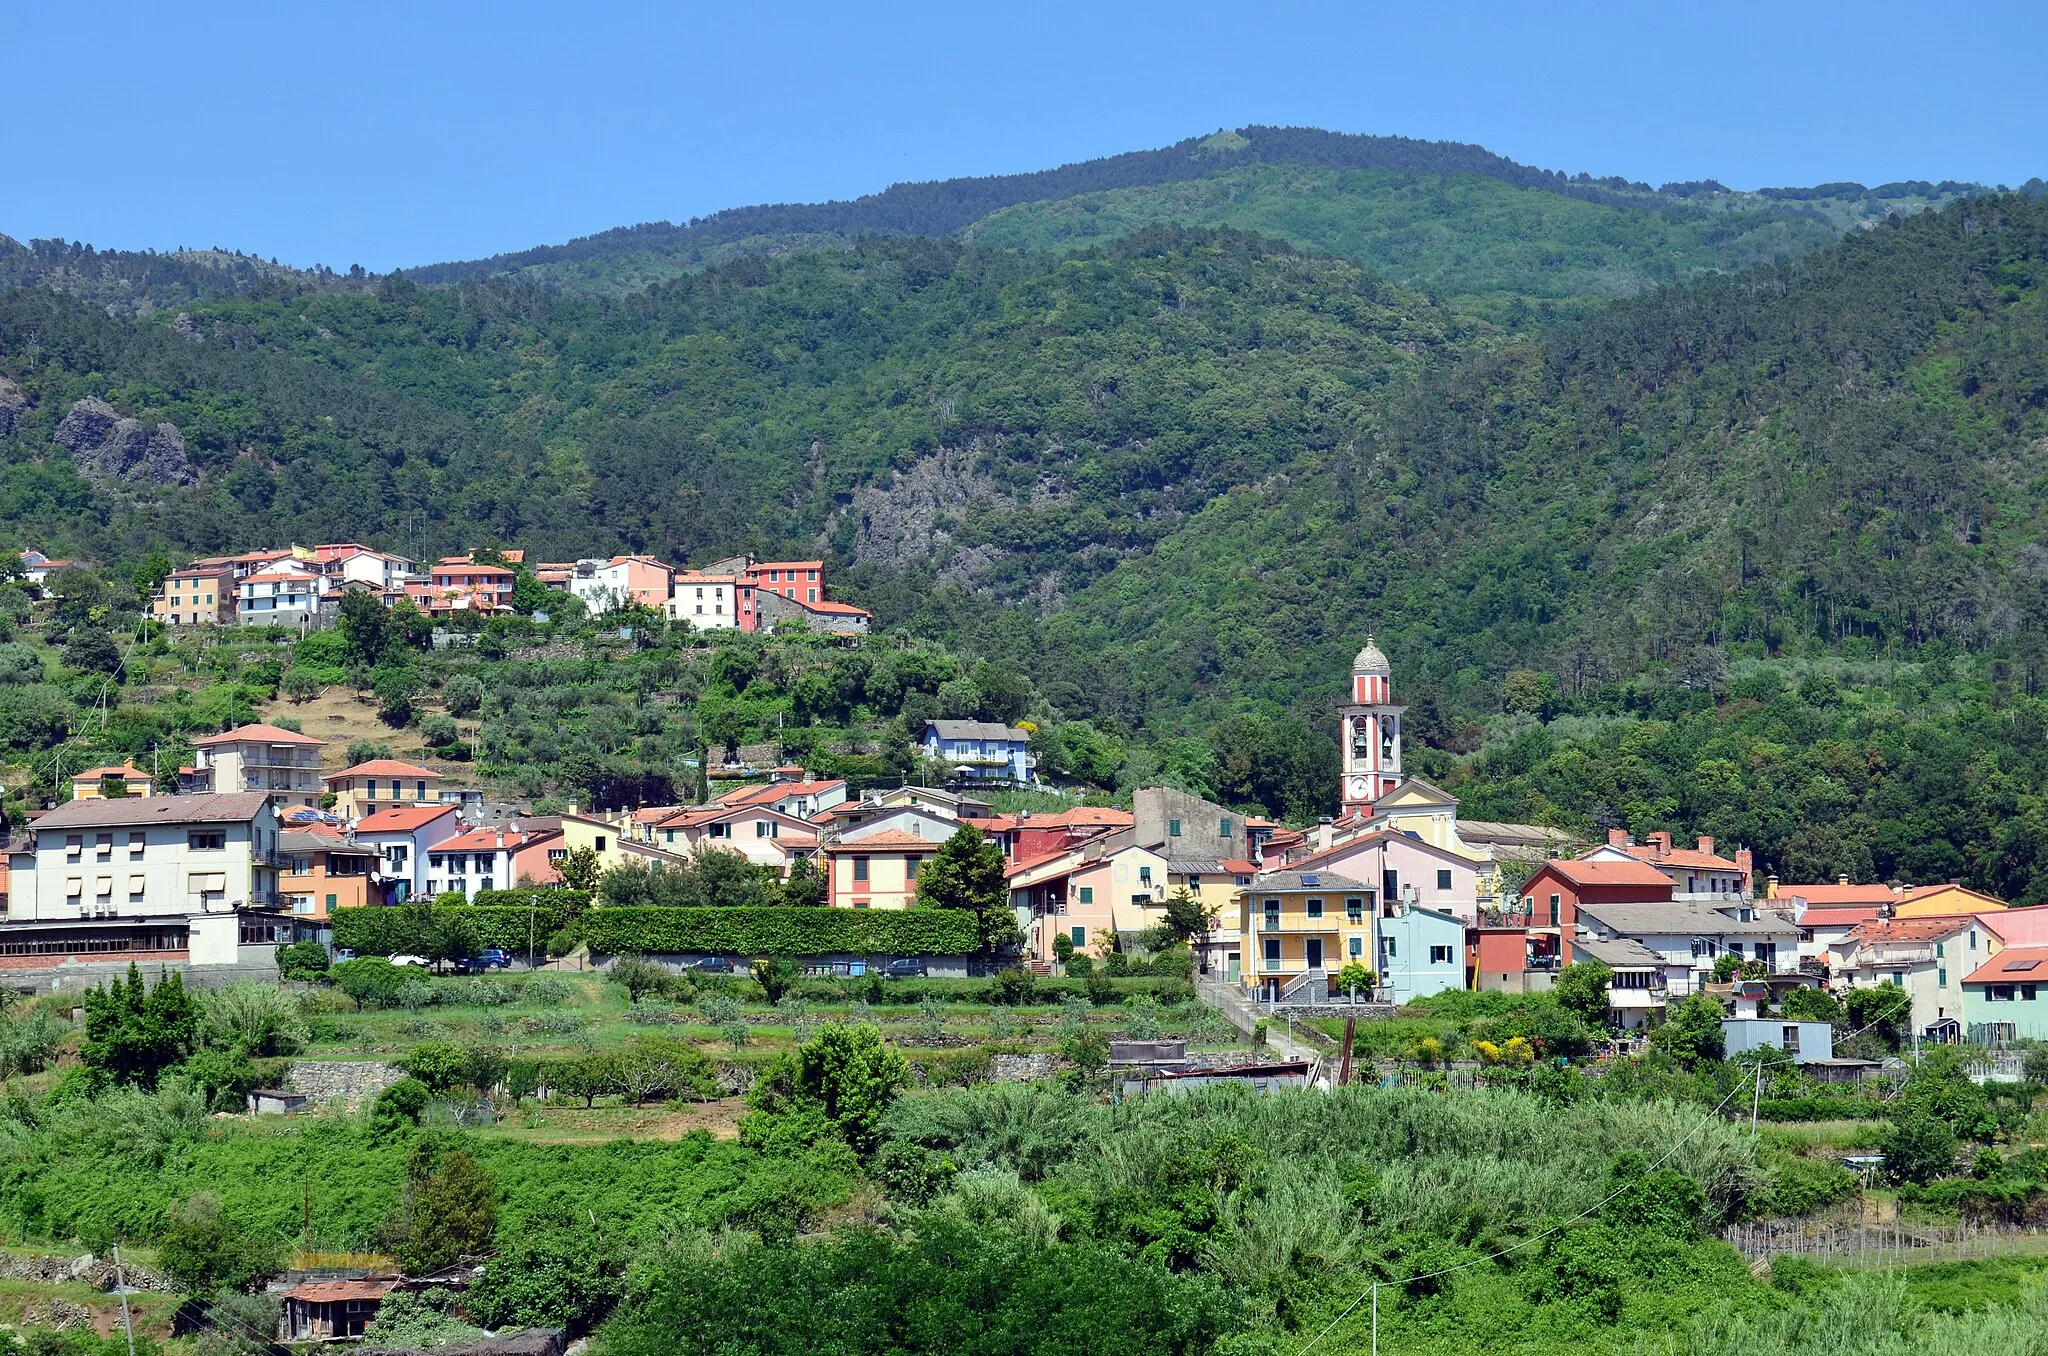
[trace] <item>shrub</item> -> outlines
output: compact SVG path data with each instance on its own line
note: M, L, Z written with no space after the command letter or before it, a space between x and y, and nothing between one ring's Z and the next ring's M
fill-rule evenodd
M1955 1132L1948 1123L1930 1112L1914 1111L1903 1115L1878 1137L1877 1149L1885 1156L1885 1174L1893 1182L1924 1184L1954 1171L1957 1143Z
M918 909L895 911L820 910L767 907L746 909L636 907L592 910L583 920L583 938L594 953L614 955L695 953L758 956L797 956L831 954L968 955L978 946L975 915L965 910Z
M248 1230L223 1212L218 1196L201 1191L174 1210L158 1246L159 1265L187 1295L201 1295L223 1290L242 1290L254 1282L276 1273L281 1262L276 1244Z
M833 1025L822 1030L816 1039L770 1062L748 1097L755 1115L748 1117L817 1119L822 1127L838 1134L857 1154L871 1154L879 1143L881 1119L908 1079L908 1065L902 1053L885 1044L875 1026L864 1024L857 1026ZM755 1123L750 1137L760 1139L763 1127Z
M289 980L314 980L326 978L330 967L330 958L326 949L318 942L307 940L279 946L275 954L281 979Z
M418 1124L430 1101L430 1092L426 1084L416 1078L408 1077L399 1080L381 1091L373 1104L373 1119L383 1122L399 1122Z
M492 1329L562 1327L573 1337L586 1333L608 1314L623 1294L623 1260L615 1244L571 1219L552 1227L523 1230L500 1249L465 1295L465 1307L471 1319Z

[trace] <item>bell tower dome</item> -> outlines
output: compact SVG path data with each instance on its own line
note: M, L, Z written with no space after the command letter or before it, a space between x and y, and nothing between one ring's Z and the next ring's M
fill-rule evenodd
M1406 708L1393 703L1390 662L1370 636L1353 661L1348 700L1340 704L1343 773L1341 806L1346 817L1369 812L1370 805L1401 781L1400 719Z

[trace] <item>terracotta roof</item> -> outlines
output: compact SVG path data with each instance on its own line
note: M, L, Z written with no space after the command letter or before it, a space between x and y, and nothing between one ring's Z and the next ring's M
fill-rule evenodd
M1981 891L1953 883L1911 887L1895 897L1897 903L1903 904L1950 892L1954 892L1990 902L2002 908L2006 907L2005 901Z
M319 582L320 576L305 572L293 570L289 571L281 570L256 573L245 576L241 582L246 583L292 581L315 585Z
M1789 884L1780 882L1777 888L1776 898L1791 896L1805 899L1809 905L1871 905L1893 901L1895 897L1890 888L1879 884L1860 885L1835 883Z
M358 833L398 832L410 832L433 822L444 815L454 813L457 807L453 804L383 809L363 818L356 827Z
M1920 918L1878 920L1858 925L1848 936L1861 944L1894 942L1929 941L1949 935L1969 925L1973 920L1970 915L1948 915Z
M672 806L643 807L634 811L631 817L635 822L649 824L656 823L681 813L686 807Z
M99 798L67 802L34 819L36 829L135 826L153 824L214 823L244 822L254 819L269 802L262 792L139 797Z
M856 615L866 617L873 616L870 612L846 603L830 601L798 603L805 610L833 615Z
M1827 907L1809 907L1797 918L1802 926L1827 926L1852 925L1877 921L1879 917L1879 904ZM1767 904L1776 904L1778 900L1762 901Z
M772 569L780 570L793 569L822 569L825 563L821 560L798 560L796 561L764 561L748 567L750 572L755 572Z
M2033 983L2048 981L2048 946L2007 947L1962 979L1964 984L1993 982L2010 983Z
M896 830L884 830L857 840L827 844L823 851L848 853L866 851L872 849L916 849L936 851L941 844Z
M323 746L326 741L266 723L255 723L222 733L193 740L194 747L201 747L236 742L253 742L294 744L312 746Z
M85 769L72 774L69 779L73 782L90 779L100 779L109 777L136 778L147 780L153 780L148 774L142 772L131 764L116 766L109 766Z
M342 1280L309 1283L283 1292L283 1298L310 1303L328 1303L355 1300L381 1300L397 1283L391 1280Z
M393 759L374 759L322 777L323 782L331 782L351 777L390 776L440 779L444 774Z
M1560 859L1545 863L1536 874L1540 875L1545 870L1553 871L1575 885L1629 886L1638 885L1669 888L1672 882L1666 874L1639 860L1610 860Z
M1692 848L1673 848L1660 854L1653 844L1614 844L1616 849L1627 853L1638 860L1654 864L1736 872L1742 869L1734 861Z
M1039 816L1020 822L1019 828L1060 827L1133 827L1136 819L1131 812L1109 807L1080 806L1055 815Z
M517 831L478 828L471 830L433 844L431 850L435 852L492 851L502 847L509 850L524 847L530 835ZM501 845L497 840L502 836L504 841Z
M995 833L1006 832L1017 828L1020 822L1014 816L1000 815L992 817L982 818L961 816L959 822L979 829L986 833Z
M1225 859L1220 863L1224 870L1232 874L1253 874L1259 869L1256 864L1248 860L1240 859Z

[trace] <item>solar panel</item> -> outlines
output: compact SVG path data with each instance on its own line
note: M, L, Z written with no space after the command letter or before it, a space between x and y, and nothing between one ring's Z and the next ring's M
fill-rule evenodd
M1301 882L1306 887L1315 888L1319 886L1319 874L1315 873L1303 873L1301 876Z
M2008 962L2002 969L2007 972L2016 972L2031 971L2041 963L2037 958L2028 960L2017 960Z

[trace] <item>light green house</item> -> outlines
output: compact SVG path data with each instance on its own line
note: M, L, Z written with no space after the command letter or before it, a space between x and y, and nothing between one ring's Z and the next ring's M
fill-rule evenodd
M1963 978L1963 1027L1968 1039L1981 1043L2005 1042L2021 1038L2048 1039L2048 946L2007 947Z

